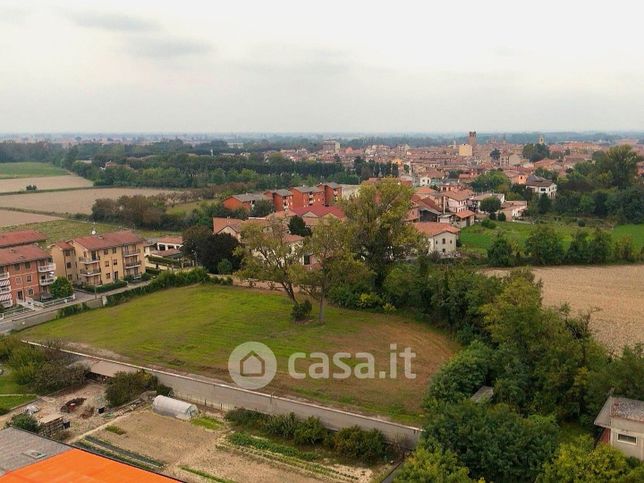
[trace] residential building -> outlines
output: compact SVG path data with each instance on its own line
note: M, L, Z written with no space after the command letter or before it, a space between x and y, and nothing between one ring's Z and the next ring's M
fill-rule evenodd
M0 234L0 248L6 248L24 245L31 245L37 243L41 243L45 241L47 237L45 234L34 230L23 230L19 231L15 231L3 233Z
M179 481L174 479L78 448L67 445L39 435L12 427L0 429L0 483L33 482L109 482L161 483Z
M274 206L274 211L276 212L288 210L294 207L294 203L293 194L291 191L284 189L278 189L280 190L268 191L264 193L272 202Z
M290 190L293 194L293 207L296 208L315 205L325 205L324 195L324 191L318 187L300 186L302 187L295 187Z
M180 250L183 246L183 240L182 236L178 235L170 235L159 238L156 243L156 250L159 251L176 250Z
M43 300L51 297L49 287L55 280L56 267L49 253L36 245L24 245L0 249L0 302L4 308L8 308L22 302L27 302L31 300Z
M334 182L320 183L318 186L323 192L325 206L331 206L336 204L342 197L342 185Z
M321 220L326 219L333 218L341 220L345 220L345 215L343 210L336 206L328 206L314 205L309 207L294 208L285 214L287 217L296 216L300 216L304 221L307 226L312 226L318 224Z
M604 428L600 441L608 444L623 452L626 456L637 458L644 461L644 401L611 396L606 401L594 422L598 426Z
M419 222L412 225L426 238L428 245L428 253L436 253L442 256L448 256L457 252L457 242L460 233L460 229L451 225L446 223L426 222Z
M464 190L462 191L447 191L442 194L442 198L443 210L449 211L453 213L457 213L458 211L467 210L468 208L468 199L472 196L472 192L468 190Z
M506 201L502 204L500 212L504 213L507 221L511 221L522 217L525 210L527 210L527 201L519 200L515 200L511 201Z
M144 257L145 253L145 240L129 230L98 235L91 235L53 244L50 248L53 259L56 264L56 275L68 278L72 283L89 286L94 286L112 283L126 277L139 278L145 271Z
M453 214L451 218L451 223L457 227L462 228L473 225L475 222L476 214L472 211L467 209L465 210L461 210Z
M272 201L265 194L261 193L247 193L241 194L233 195L224 200L223 205L227 208L231 210L244 209L250 212L254 207L256 202L264 200Z
M335 140L327 140L322 143L322 152L329 154L338 154L340 151L341 146L339 142Z
M555 198L557 189L557 185L553 181L534 175L529 175L526 182L526 187L534 193L540 196L545 194L550 198Z
M473 154L473 149L472 145L468 144L462 144L458 146L458 155L462 157L471 157Z
M213 217L213 234L227 234L232 236L238 240L240 240L241 236L241 231L244 221L240 219L231 218Z

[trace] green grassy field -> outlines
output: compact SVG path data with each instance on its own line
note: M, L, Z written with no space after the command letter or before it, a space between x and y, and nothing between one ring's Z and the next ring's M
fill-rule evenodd
M119 230L126 229L116 225L86 222L74 220L56 220L44 222L25 224L17 226L0 227L0 233L9 231L26 230L37 230L47 235L46 245L61 240L68 240L72 238L89 235L94 227L99 234ZM144 237L158 237L172 232L163 231L139 230L134 230Z
M14 163L0 163L0 179L29 177L50 176L59 176L69 174L65 169L57 167L49 163L31 162L16 162Z
M391 416L400 420L417 421L420 415L420 406L430 377L459 347L436 329L400 315L380 314L327 307L325 324L297 324L290 320L291 304L284 295L235 287L194 286L170 289L134 299L122 305L90 311L67 318L56 320L20 333L22 338L41 340L56 338L77 343L82 350L100 349L103 354L115 353L137 363L164 366L189 372L200 373L228 380L227 363L231 349L248 340L266 343L275 353L278 363L278 376L265 391L280 393L295 393L311 399L331 402L354 409ZM398 379L310 379L294 380L287 375L287 359L294 352L371 352L376 359L376 373L389 368L390 346L394 342L400 350L409 347L418 354L412 367L418 376L414 379L402 378L402 360Z
M177 204L173 206L168 208L167 211L170 214L174 214L191 213L195 209L199 208L202 203L208 203L204 201L195 201L193 202Z
M0 412L5 412L15 407L34 400L36 396L28 392L26 388L20 385L15 381L12 373L6 368L4 368L4 373L0 377Z
M496 226L493 230L484 227L480 224L465 228L461 232L461 241L465 249L481 253L485 253L499 234L503 233L507 239L515 242L523 249L526 240L534 229L536 229L536 225L532 224L512 222L495 222ZM638 251L644 244L644 225L619 225L612 229L611 233L614 240L626 235L632 236ZM575 233L581 228L575 225L570 224L556 223L554 222L549 224L562 234L564 246L567 248ZM584 228L588 231L592 231L592 228Z

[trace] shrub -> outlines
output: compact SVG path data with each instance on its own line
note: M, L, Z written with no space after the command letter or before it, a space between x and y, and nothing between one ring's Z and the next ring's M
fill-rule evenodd
M371 292L367 293L361 293L358 302L358 307L364 309L377 308L383 306L383 301L381 297L377 294Z
M492 220L497 220L497 216L496 213L493 212L489 214L489 219Z
M265 421L264 426L265 431L269 434L283 437L287 439L292 439L299 422L294 413L291 413L287 415L277 415L271 416Z
M387 445L383 434L379 431L374 429L369 431L365 431L358 426L354 426L338 431L334 436L334 447L339 454L349 459L358 460L368 463L372 463L386 456Z
M10 421L6 424L9 426L17 428L34 433L38 433L40 428L38 422L35 417L29 414L25 413L21 413L12 417Z
M486 219L481 222L481 226L482 226L489 229L494 229L496 228L496 224L492 221L490 219Z
M301 303L295 303L292 309L291 315L294 320L299 321L307 319L310 315L312 311L312 305L309 300L305 300Z
M232 273L233 267L232 263L227 259L222 259L217 265L217 272L220 274L228 274Z
M5 336L0 338L0 361L4 362L8 361L14 350L24 345L17 337L13 336Z
M125 404L135 399L145 391L154 390L156 391L160 386L156 377L142 370L132 373L122 372L118 372L108 383L105 394L108 402L113 407Z
M296 427L293 434L294 443L302 445L314 445L323 443L328 436L329 432L320 422L319 418L314 417L310 417L305 420L300 422Z
M74 292L73 287L71 283L67 278L63 277L57 277L50 287L51 295L55 298L61 298L70 297Z
M507 219L506 214L502 212L499 212L497 216L497 220L501 222L505 222Z
M249 428L254 427L262 427L268 418L269 417L259 412L240 408L229 411L225 416L225 419L236 425Z

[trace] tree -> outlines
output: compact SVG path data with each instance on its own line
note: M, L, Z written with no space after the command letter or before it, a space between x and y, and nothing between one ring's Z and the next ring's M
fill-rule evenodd
M478 192L494 191L497 192L505 192L509 190L511 182L507 176L500 170L492 170L480 175L472 181L471 185L474 190Z
M631 236L627 235L617 240L614 247L614 256L616 260L630 262L634 262L638 260L638 254L637 254L633 239Z
M410 482L423 483L469 483L473 481L468 477L469 469L462 465L454 453L450 451L443 451L439 449L430 450L420 447L407 459L400 472L396 475L395 482L404 483Z
M218 266L223 260L227 260L231 266L231 271L240 267L240 258L234 253L239 246L237 239L227 233L213 234L212 231L204 226L198 225L186 230L183 234L183 239L184 243L182 249L184 255L192 259L204 267L211 273L218 273Z
M531 162L535 162L550 157L550 152L548 146L544 144L534 144L531 143L524 145L522 152L523 158L527 159Z
M501 153L498 149L497 147L490 152L490 158L495 161L499 161L500 157L501 157Z
M637 470L630 466L625 456L618 450L606 444L599 444L595 447L591 438L583 435L569 443L562 444L557 451L554 460L544 466L544 470L538 481L542 483L559 483L624 481L622 479L634 475Z
M575 234L565 255L565 262L573 264L580 264L589 263L590 257L588 238L588 233L584 230L578 230Z
M422 238L416 229L406 221L408 213L412 206L411 199L413 192L411 188L400 184L394 179L386 178L377 183L363 185L356 197L343 201L342 206L346 215L346 220L353 246L352 250L358 258L364 260L369 269L374 273L376 286L381 287L388 270L394 262L405 259L422 251Z
M477 404L468 400L454 404L440 404L433 408L419 446L428 450L452 451L462 465L468 468L474 478L484 478L489 481L501 482L534 481L541 470L543 464L550 459L556 447L558 430L554 418L538 416L522 417L504 405L492 406Z
M39 432L40 428L38 421L35 417L30 414L26 413L22 413L16 415L12 417L8 424L10 426L18 428L28 432L37 433Z
M339 285L352 278L367 276L367 270L363 263L355 259L350 251L349 233L344 223L336 219L331 219L315 226L311 236L304 240L303 252L314 261L314 266L305 267L299 264L292 267L293 279L312 296L319 300L319 321L324 322L324 305L329 289L333 286Z
M293 239L284 220L279 218L271 218L263 222L249 222L242 228L241 237L242 244L235 252L238 256L242 256L242 267L239 274L242 278L274 282L279 284L293 302L297 303L292 267L301 264L303 256L303 240Z
M272 202L268 200L259 200L255 202L255 203L251 211L251 216L261 218L265 217L274 211L274 206Z
M514 252L512 245L500 232L499 234L487 251L488 263L493 266L499 266L506 267L513 266L515 261Z
M564 251L562 243L562 238L561 234L551 227L547 225L538 225L538 227L530 234L525 243L526 252L532 259L534 263L541 265L556 265L561 263L564 257Z
M495 213L501 208L501 203L498 197L494 196L491 196L484 199L480 202L480 210L490 214Z
M594 232L593 236L589 243L588 249L590 262L597 264L606 263L609 259L612 253L612 242L610 234L598 228Z
M51 284L50 291L52 297L57 298L61 298L70 297L75 292L71 283L67 278L63 277L57 277L55 281Z
M217 265L217 273L222 274L228 274L232 273L233 269L232 263L227 259L222 259Z
M550 211L552 207L552 202L550 198L546 193L540 195L537 201L537 209L540 214L544 214Z
M288 227L291 234L306 237L311 235L311 231L309 227L307 227L302 217L295 215L289 221Z
M637 163L643 159L628 145L622 145L610 148L603 159L597 160L597 166L600 171L609 174L613 185L620 189L624 189L632 185L635 181L637 177Z

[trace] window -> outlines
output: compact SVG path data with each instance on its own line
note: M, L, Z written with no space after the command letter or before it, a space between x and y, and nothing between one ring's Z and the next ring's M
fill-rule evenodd
M112 248L112 254L116 254L116 248Z
M71 269L72 265L71 262L67 262L66 264L66 268Z
M21 277L16 277L15 280L17 284L22 284L22 280Z
M104 255L107 255L109 252L109 250L105 249L103 252Z
M29 262L25 262L25 269L30 269L31 265L31 263Z
M15 264L14 266L14 270L17 271L21 270L20 269L20 264Z
M117 259L113 259L112 261L112 265L117 265L118 262Z
M32 277L31 275L27 275L26 278L26 282L29 283L32 281Z
M28 289L28 294L29 296L33 296L34 292L33 289L29 288L31 289Z
M72 279L72 274L68 274L67 277L67 279L71 281Z
M105 267L109 267L110 265L110 264L109 260L107 260L104 262L105 266Z
M111 273L107 272L109 273L106 273L106 278L109 279L111 278Z
M310 265L311 261L311 256L307 254L308 255L304 255L303 259L304 265Z
M442 238L442 244L446 244L446 239L444 238Z
M620 433L618 433L617 436L617 440L624 443L636 445L637 443L637 439L636 437Z

